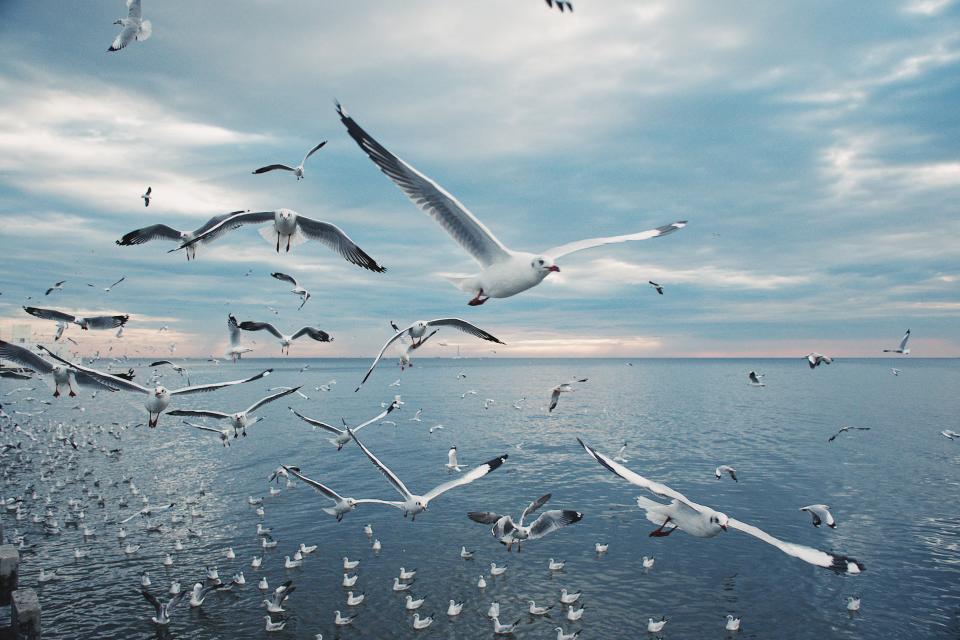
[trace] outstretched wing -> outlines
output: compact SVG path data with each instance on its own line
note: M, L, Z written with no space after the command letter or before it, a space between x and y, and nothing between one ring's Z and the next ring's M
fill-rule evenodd
M87 327L94 330L106 330L124 326L129 319L129 315L116 315L114 316L95 316L85 318Z
M583 517L582 513L572 510L551 510L545 512L538 517L530 527L529 539L537 539L545 536L566 526L580 521Z
M170 391L170 395L182 395L206 392L230 386L251 382L263 378L271 373L274 369L268 369L248 378L224 382L190 386Z
M262 398L252 405L246 410L246 413L250 414L260 407L284 396L297 392L302 386L296 386L298 387L291 388L278 392L266 397Z
M256 169L251 173L255 174L260 174L271 171L276 170L281 170L293 172L294 168L281 164L273 164Z
M208 431L213 433L222 434L221 430L216 428L196 423L193 423L185 420L181 422L186 425L197 429L202 430ZM179 415L173 412L168 412L172 415ZM180 415L185 415L181 413Z
M478 338L500 344L506 344L491 334L483 330L469 322L458 318L441 318L428 321L427 326L443 326L455 328L461 331Z
M193 416L217 419L217 420L229 418L231 414L209 410L180 409L177 409L166 412L170 415L175 416ZM205 428L198 425L190 425L199 428ZM211 430L219 432L217 429L209 429Z
M327 141L322 141L312 148L305 156L303 160L303 164L307 163L306 162L315 152L324 147Z
M510 257L510 252L467 208L441 186L389 151L367 133L337 104L337 110L349 134L384 174L392 180L411 201L429 215L484 268Z
M117 245L125 246L138 245L157 239L162 239L176 241L180 241L182 235L180 231L163 224L156 224L129 232L116 241Z
M362 451L387 480L401 495L407 501L412 495L400 479L387 467L374 456L356 437L352 430L348 428L347 431Z
M65 359L54 353L42 345L38 345L38 348L56 360L68 366L76 372L80 373L95 381L99 384L113 391L120 389L147 394L151 393L151 390L124 378L90 368L81 364L73 363Z
M507 453L493 459L474 468L455 479L442 484L432 489L423 496L426 502L428 502L442 494L450 490L463 485L468 484L484 476L500 467L508 457Z
M468 512L467 514L468 518L475 522L483 524L495 524L502 516L493 512Z
M170 251L176 251L187 247L198 242L202 242L206 243L215 239L224 233L237 228L245 224L256 224L275 221L275 213L272 211L264 211L262 212L246 212L236 213L225 217L207 229L199 233L193 238L182 243L177 248Z
M627 235L594 238L577 241L566 244L546 250L544 253L554 259L579 251L603 245L650 239L669 234L686 226L687 221L678 221L673 223L649 230Z
M899 351L905 351L910 337L910 330L908 329L902 339L899 345Z
M322 494L331 499L338 502L344 498L324 484L309 478L301 474L299 467L290 467L292 466L281 465L284 469Z
M357 245L337 226L329 223L314 220L301 215L296 218L298 226L302 233L309 238L316 240L325 246L338 253L347 261L368 270L380 273L385 272L386 268L380 265Z
M53 370L53 366L48 362L28 349L0 340L0 359L8 360L17 363L40 374L50 374Z
M293 334L292 339L296 339L304 335L306 335L313 340L323 342L329 342L332 340L327 332L311 327L303 327Z
M295 415L302 420L313 426L324 430L334 434L339 435L344 431L333 426L315 419L304 416L291 407L287 408Z
M756 527L729 517L727 526L745 533L772 545L788 555L798 558L808 563L829 569L838 573L857 574L864 570L864 565L855 559L840 555L835 555L802 545L782 541Z
M550 500L551 494L549 493L542 496L528 505L521 514L520 521L520 525L522 526L525 519L530 515L534 513Z
M276 279L287 282L291 284L295 287L299 287L299 286L295 278L291 275L280 272L273 272L270 276Z
M76 316L56 310L23 306L23 308L26 313L42 319L51 320L62 322L71 323L75 320Z
M386 342L376 357L363 378L361 382L355 390L355 392L359 390L361 386L365 383L374 370L386 351L392 344L398 340L408 331L410 327L408 327L400 331L399 331Z
M249 321L245 321L238 324L240 330L255 331L266 330L277 338L282 340L282 335L271 323L265 322Z
M156 612L156 616L159 618L161 614L161 610L162 606L161 602L153 595L144 589L141 593L147 601L151 603L155 608Z

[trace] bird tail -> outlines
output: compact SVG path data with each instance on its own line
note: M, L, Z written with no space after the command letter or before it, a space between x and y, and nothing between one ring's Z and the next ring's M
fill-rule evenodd
M149 20L145 20L141 22L140 28L137 34L136 39L138 41L144 41L150 37L152 33L152 24Z
M455 275L441 274L442 277L452 283L454 286L463 291L471 293L476 293L479 289L479 284L476 276L459 276Z
M637 496L636 500L638 507L645 510L647 519L651 522L658 525L663 525L667 518L661 513L657 511L665 505L641 496Z

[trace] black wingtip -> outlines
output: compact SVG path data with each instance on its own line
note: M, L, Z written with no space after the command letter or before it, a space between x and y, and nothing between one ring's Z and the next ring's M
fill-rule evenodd
M839 574L854 575L858 574L866 570L865 565L859 561L845 556L833 556L833 561L829 569Z

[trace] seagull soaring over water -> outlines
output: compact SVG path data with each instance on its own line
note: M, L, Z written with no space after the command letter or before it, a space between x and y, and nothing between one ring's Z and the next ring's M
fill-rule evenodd
M260 399L245 410L230 414L211 410L178 409L167 412L169 415L182 416L195 416L220 420L227 419L234 428L234 438L241 434L246 437L246 428L263 419L262 417L251 418L251 414L259 408L282 397L298 391L300 387L286 389Z
M509 456L504 454L478 466L452 480L437 486L422 495L412 494L401 480L387 467L381 462L357 439L349 428L347 431L366 456L403 498L404 500L386 503L403 511L404 517L411 516L414 521L417 514L428 509L430 501L455 488L472 482L499 468Z
M650 536L665 537L678 528L696 537L711 538L731 528L750 535L775 547L784 553L814 565L826 568L838 573L859 574L864 568L863 564L852 558L828 553L806 546L782 541L753 526L730 517L709 507L692 502L682 494L661 483L650 480L623 466L591 448L578 438L578 441L587 453L605 468L629 482L646 490L659 497L672 499L671 503L664 504L642 497L637 498L638 506L646 511L647 519L660 526ZM668 525L673 527L665 530Z
M470 519L481 524L492 524L491 534L510 551L513 544L517 543L518 553L521 549L521 543L527 540L535 540L543 537L566 526L580 521L584 517L582 513L572 510L551 510L545 512L529 525L525 527L523 523L526 517L531 515L549 501L551 494L547 493L528 505L521 514L519 522L514 522L511 516L498 514L493 512L471 512L467 514Z
M223 382L189 386L178 389L170 390L161 385L151 389L117 376L96 370L64 359L39 344L38 347L53 358L68 366L76 372L84 374L95 380L102 385L113 390L121 390L138 392L147 396L144 406L149 414L148 426L152 428L156 427L161 413L169 406L172 396L206 392L230 386L251 382L262 378L270 374L274 370L268 369L250 377L243 379Z
M339 254L347 261L368 270L380 273L387 271L360 248L338 227L330 223L314 220L289 209L283 208L273 211L249 212L238 213L222 220L194 238L182 242L180 246L170 251L188 248L198 242L209 242L227 232L247 224L271 223L260 228L259 234L280 252L281 245L285 244L287 253L294 246L313 239Z
M349 134L384 174L388 176L412 202L423 210L444 228L451 237L478 262L482 269L480 273L464 277L447 278L462 290L474 294L469 304L473 306L482 304L490 298L506 298L536 286L549 274L560 271L555 261L565 255L602 245L654 238L671 233L686 226L686 221L679 221L650 230L632 234L583 240L555 247L540 254L510 250L504 245L461 203L441 186L389 151L374 139L353 120L338 103L337 110Z
M242 357L243 353L251 352L253 348L242 346L241 339L240 327L234 315L228 313L228 329L230 344L229 348L226 350L225 355L230 356L233 362L235 362Z
M391 506L393 505L387 501L376 499L358 499L343 496L325 485L302 474L299 467L283 465L283 468L288 472L315 489L319 493L334 501L334 506L322 508L322 511L337 518L338 523L348 513L354 510L357 505L362 504L380 504Z
M863 431L870 430L870 427L862 427L844 426L835 434L828 438L828 442L832 442L841 434L850 431L855 430L859 430Z
M276 170L282 170L292 172L298 181L304 177L304 166L306 162L312 155L326 144L326 141L322 141L311 149L305 156L299 165L295 167L291 167L283 164L272 164L257 169L252 172L254 174L260 174Z
M69 324L76 324L84 330L108 330L124 326L129 319L129 315L98 316L82 317L51 309L37 308L24 306L24 312L39 318Z
M282 353L289 355L289 348L291 343L298 338L305 335L313 340L320 342L331 342L332 338L326 332L314 327L302 327L291 335L282 334L271 323L251 321L239 322L239 329L247 331L254 331L265 330L275 336L280 341Z
M404 337L409 337L412 342L411 348L416 349L428 338L427 329L433 327L452 327L481 339L501 344L506 344L494 336L469 322L458 318L442 318L425 321L416 321L408 327L399 331L385 343L355 391L359 391L360 387L365 383L391 344Z
M144 206L148 208L152 195L152 187L148 186L148 187L145 193L140 196L144 201Z
M286 282L292 285L291 293L298 295L301 299L301 303L298 309L302 309L311 296L310 292L299 284L295 277L285 273L279 272L274 272L270 275L275 279Z
M748 378L751 385L761 387L765 386L765 383L761 382L760 378L764 377L763 374L758 374L754 371L750 371L748 374Z
M805 357L811 370L822 364L826 364L828 365L832 363L832 358L823 355L815 352L811 352Z
M572 385L576 383L588 382L587 377L582 379L578 379L568 382L561 383L552 389L550 402L548 407L548 411L551 412L557 407L561 393L570 392L574 392L575 390Z
M340 429L316 419L310 418L299 413L291 407L287 408L302 420L315 427L333 434L335 436L328 441L337 446L338 452L347 443L352 439L346 428ZM383 411L373 418L356 426L352 430L356 432L368 425L383 419L394 410L402 406L401 396L395 396L394 401L387 405Z
M116 241L116 245L127 246L143 244L156 239L172 240L180 243L191 241L222 221L236 214L243 213L243 209L215 216L211 218L200 227L192 232L178 230L164 224L157 224L134 230L126 234L120 239ZM190 244L185 251L187 260L193 260L196 254L197 244ZM208 242L214 238L209 238L202 241L204 243Z
M123 28L108 49L109 52L115 52L127 46L135 40L141 42L149 38L152 32L152 25L150 21L142 19L141 0L127 0L128 17L118 19L112 24L119 25Z
M61 387L67 387L70 398L77 395L73 387L72 382L82 385L100 388L106 388L97 380L73 369L68 365L59 363L52 364L37 354L23 347L0 340L0 359L4 359L14 362L34 371L39 375L52 376L54 389L53 397L59 397L61 393Z
M886 353L896 353L904 355L910 355L910 350L907 345L911 334L910 330L908 329L902 338L897 349L884 349L883 352Z

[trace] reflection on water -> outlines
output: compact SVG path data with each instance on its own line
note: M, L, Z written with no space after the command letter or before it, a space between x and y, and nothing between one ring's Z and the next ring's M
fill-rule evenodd
M595 638L645 637L647 617L668 616L664 637L726 637L725 614L743 616L741 637L840 638L956 637L960 628L960 514L957 510L960 444L939 436L940 429L958 427L960 375L956 361L899 359L900 377L889 375L889 360L849 360L811 372L801 360L635 360L630 368L622 360L418 360L397 389L387 387L399 375L386 363L358 394L352 391L368 362L318 359L301 375L303 360L291 360L189 365L193 382L239 377L271 365L277 370L266 381L183 399L177 406L237 411L276 385L304 383L310 401L292 395L260 410L265 419L224 449L216 436L191 429L166 415L158 429L129 428L120 441L84 426L83 436L124 451L116 461L84 446L44 482L39 477L44 447L70 454L44 427L56 421L135 424L144 418L136 397L82 392L83 413L64 397L38 417L13 416L41 437L18 466L8 454L0 463L9 474L2 495L22 495L32 482L40 495L21 522L4 513L5 531L25 533L38 552L23 559L21 584L40 588L46 638L155 638L151 606L138 594L141 571L149 570L154 594L164 592L174 577L187 589L215 564L224 580L243 569L247 586L209 595L202 608L178 607L166 635L173 638L259 638L265 636L260 578L275 586L290 578L298 588L285 605L287 627L274 638L492 638L492 626L485 616L490 601L499 601L504 622L520 619L518 638L554 638L556 625ZM456 444L463 464L477 464L505 452L511 457L500 470L438 499L413 523L391 508L363 505L339 523L318 509L330 503L302 484L268 497L268 475L280 462L300 466L304 473L354 497L398 498L355 445L337 449L287 410L288 405L326 422L356 424L374 415L398 391L406 407L390 416L398 425L371 425L359 437L415 491L422 492L450 478L444 466L448 446ZM640 491L603 470L577 447L576 436L611 454L628 441L629 467L784 539L850 555L866 563L866 573L847 578L816 569L735 531L704 541L679 533L660 539L647 537L653 527L633 504ZM552 507L584 511L584 521L510 554L464 514L474 509L516 514L530 501L549 490ZM47 538L31 520L49 491L62 528L68 498L81 499L96 537L85 541L77 527ZM122 477L128 475L153 504L173 500L176 507L156 518L166 524L160 533L147 533L139 517L128 523L129 539L118 541L114 521L143 506ZM392 582L401 566L418 570L411 593L426 600L421 613L435 616L433 627L415 633ZM357 591L367 594L352 628L334 629L334 609L346 613L342 557L359 559ZM582 591L587 610L579 623L567 623L557 601L562 587ZM835 530L815 529L799 506L829 503L839 523ZM575 375L590 378L547 416L550 387ZM284 570L283 559L301 543L320 545L300 569ZM558 606L547 618L532 617L526 612L529 599ZM262 550L256 523L272 527L277 548ZM740 482L714 479L718 464L735 465ZM37 586L39 568L57 568L64 579ZM845 424L871 427L870 431L846 433L828 445L827 437ZM750 368L766 374L766 388L751 388L745 380ZM445 614L448 599L466 601L463 613L452 621ZM851 617L845 607L847 595L863 596L861 613ZM376 555L361 528L368 522L383 546ZM3 397L5 409L37 410L38 403L5 404L22 393ZM264 496L264 518L247 503L247 496ZM490 561L509 565L505 576L489 577ZM88 500L83 487L105 496L104 508ZM548 572L550 557L567 562L564 572ZM143 547L131 557L121 551L126 541ZM477 552L473 560L460 560L461 544ZM642 555L657 557L650 572L642 569ZM314 389L332 378L339 380L329 393ZM606 555L594 553L595 542L610 542ZM263 555L263 569L250 568L253 555ZM199 495L202 482L206 492L192 508L186 498ZM77 547L90 550L89 558L73 559ZM1 381L0 393L22 385ZM173 554L174 566L162 566L165 553ZM182 538L185 550L174 553L175 539ZM16 441L8 427L0 442ZM486 590L475 586L480 575L486 575ZM422 407L423 422L408 421ZM525 395L522 411L511 405ZM187 538L187 526L203 536Z

